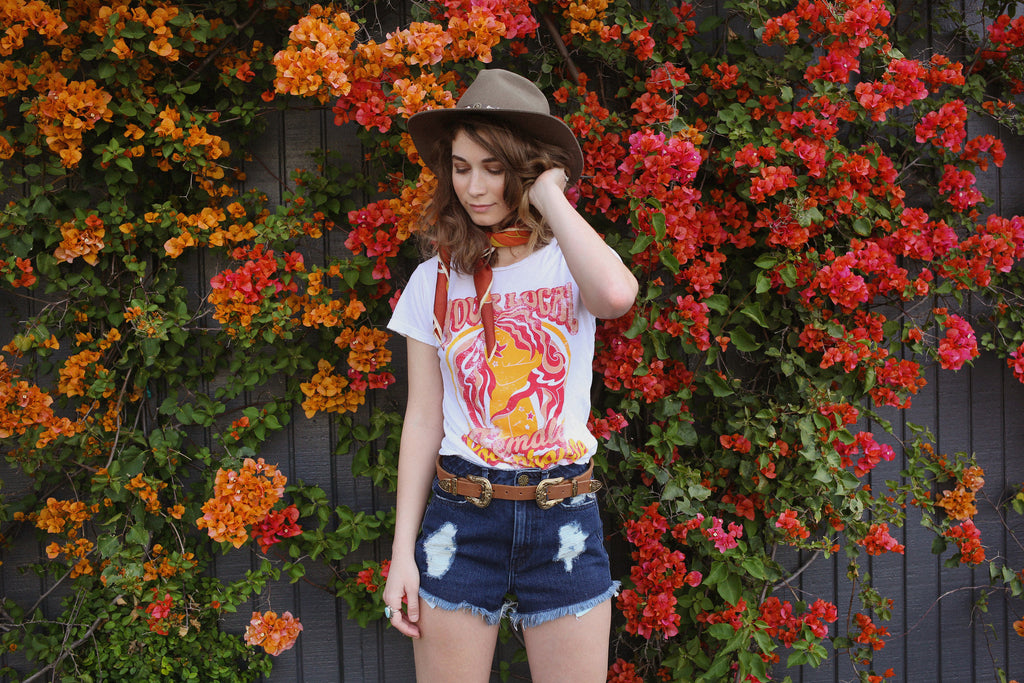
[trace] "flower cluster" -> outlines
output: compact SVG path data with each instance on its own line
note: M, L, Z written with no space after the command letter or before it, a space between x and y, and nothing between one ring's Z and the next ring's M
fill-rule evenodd
M854 464L851 457L859 452L861 454L854 466L853 472L857 477L862 477L869 473L882 461L892 462L895 458L895 452L891 445L878 443L871 432L858 432L851 443L844 443L838 440L832 444L841 457L843 466L847 467Z
M32 105L29 111L35 117L40 132L48 148L59 156L62 165L69 168L76 166L81 161L85 134L93 129L102 121L111 122L113 113L109 106L113 96L93 80L78 81L70 80L58 73L50 73L36 87L40 92L40 96Z
M63 555L65 559L71 566L71 578L93 574L95 567L88 557L94 548L94 542L80 536L83 527L98 511L100 507L96 504L89 506L80 501L60 500L51 497L46 500L46 506L38 512L27 517L35 522L36 527L51 534L62 534L67 540L66 544L51 542L46 549L47 558L58 559Z
M964 319L958 315L947 313L945 309L936 309L935 314L940 317L945 333L938 346L938 353L941 367L945 369L960 369L966 363L979 355L978 345L972 326Z
M150 558L143 563L143 581L149 581L166 580L194 569L197 563L194 553L188 552L184 553L170 552L161 544L157 543L152 546L149 551Z
M57 417L52 409L53 397L35 385L19 378L17 374L9 368L6 362L0 357L0 440L32 433L38 433L36 447L41 447L61 434L72 435L80 427L65 417Z
M975 493L984 486L983 470L975 465L965 469L953 490L941 491L936 500L935 505L944 509L949 518L960 521L971 520L977 513L977 508L975 504Z
M244 639L246 643L252 646L261 646L269 655L276 656L294 646L296 640L303 627L301 623L289 612L285 612L279 617L276 612L268 611L264 613L253 612L251 619L245 630Z
M958 546L960 563L970 565L977 565L984 561L986 556L985 550L981 543L981 536L980 531L971 519L967 519L956 526L950 528L943 532L944 536L953 540Z
M792 509L788 509L781 513L775 522L776 528L782 529L786 536L791 541L797 541L808 538L810 533L806 527L797 517L797 512Z
M378 564L374 564L366 567L358 572L355 580L357 585L362 586L369 593L376 593L381 589L388 576L390 568L390 560L384 560Z
M857 643L869 646L875 651L883 649L885 645L885 638L890 635L887 628L877 626L869 616L862 613L858 613L853 616L859 630L854 639Z
M675 591L685 585L694 587L700 584L703 578L699 571L687 571L684 554L677 550L669 550L660 540L668 530L668 522L658 510L658 502L646 507L638 519L627 521L625 525L626 537L638 549L632 553L633 565L630 575L634 587L623 591L617 599L617 605L627 619L626 630L647 639L658 633L667 638L677 635L681 617L675 609L677 602Z
M723 553L738 546L738 539L743 535L743 526L734 522L730 522L728 526L728 532L723 527L723 520L716 517L712 517L710 526L700 529L705 538L712 542L718 552ZM698 518L703 518L703 515L698 515Z
M887 523L874 523L870 525L868 532L865 537L859 540L858 544L864 547L866 551L869 555L879 555L889 552L903 554L905 550L905 546L899 543L889 534L889 527Z
M643 679L639 674L634 663L618 658L611 666L608 672L607 679L607 683L643 683Z
M365 401L365 393L352 386L349 378L335 374L335 367L325 359L321 359L318 363L318 372L307 382L301 384L301 389L306 398L301 405L307 417L311 418L318 412L355 412Z
M261 243L252 248L238 247L232 251L232 258L237 261L246 260L241 266L234 270L228 269L214 276L210 281L211 291L209 298L214 307L214 318L220 322L246 328L251 324L254 316L258 314L264 301L278 296L283 292L297 292L298 285L289 274L304 271L303 256L297 252L285 252L280 263L273 251L266 249Z
M246 458L240 471L219 469L215 478L213 497L206 501L202 508L204 515L195 521L198 529L206 529L209 537L218 542L229 542L237 549L249 539L246 526L258 524L265 520L283 494L287 478L273 465L267 465L262 458L256 460Z
M270 510L263 519L252 525L252 536L257 539L262 552L266 553L271 546L286 538L294 537L302 533L302 527L297 523L299 512L295 505L288 505L284 509L276 511Z
M815 600L802 614L797 614L791 603L773 596L766 599L759 607L759 616L766 626L764 630L770 637L778 639L784 646L789 647L800 637L805 626L809 629L813 636L819 639L827 637L829 629L828 624L835 623L838 618L838 611L835 605L822 599Z
M168 622L171 615L171 609L173 605L173 599L169 593L165 593L164 598L157 601L158 592L156 588L153 589L153 600L148 603L144 611L148 616L147 623L151 631L164 636L169 635Z
M78 227L78 222L65 222L61 224L61 234L63 239L54 252L54 258L70 263L76 258L80 257L89 264L95 266L98 261L98 254L104 247L105 226L102 219L95 215L89 215L82 222L82 226Z

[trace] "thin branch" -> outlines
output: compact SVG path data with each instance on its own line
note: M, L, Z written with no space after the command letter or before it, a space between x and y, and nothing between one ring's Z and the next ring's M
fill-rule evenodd
M65 660L71 654L73 650L89 640L99 627L106 620L106 616L97 616L96 619L82 637L61 651L59 656L50 663L22 682L23 683L30 683L41 680L49 671L56 671L56 668L60 666L61 661ZM115 605L123 596L119 596L110 602Z
M241 24L235 23L236 32L219 43L218 45L190 75L183 80L180 85L187 84L196 78L233 40L238 34L252 23L259 16L263 13L263 7L259 6L256 10L246 21Z
M821 556L822 552L819 548L807 561L792 574L772 587L772 591L788 585L793 580L800 576L814 562Z
M60 579L59 579L47 590L43 593L26 613L27 614L33 614L41 604L63 581L69 577L73 569L74 568L69 568Z
M563 60L572 80L577 86L580 85L580 73L568 51L567 47L561 37L556 26L548 13L540 13L540 19L545 29L554 41L555 45Z
M989 586L963 586L948 591L939 596L920 617L917 622L900 635L900 637L906 637L923 622L928 615L939 603L943 599L955 593L966 590L971 591L987 588Z

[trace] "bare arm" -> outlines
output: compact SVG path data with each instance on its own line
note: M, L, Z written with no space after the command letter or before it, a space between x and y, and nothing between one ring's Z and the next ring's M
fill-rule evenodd
M400 445L395 530L392 551L391 567L383 595L384 601L393 611L391 622L403 634L418 638L419 603L418 599L419 575L414 556L415 544L434 475L434 465L443 435L442 395L443 387L437 352L434 347L412 339L407 339L408 357L408 400ZM400 609L404 597L407 602L407 613L403 614Z
M638 283L627 267L613 253L585 219L574 208L564 194L565 175L561 168L552 168L540 175L529 191L530 200L551 227L570 270L580 289L583 302L589 311L599 318L612 319L622 316L633 306L638 290Z

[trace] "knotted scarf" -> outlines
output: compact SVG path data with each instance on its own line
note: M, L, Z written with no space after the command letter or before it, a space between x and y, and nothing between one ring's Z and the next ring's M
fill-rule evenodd
M484 334L486 353L486 358L489 362L496 347L493 302L491 296L491 287L493 279L492 269L487 259L490 251L478 260L474 268L473 277ZM445 247L440 247L439 252L438 266L433 309L433 332L438 341L442 341L447 308L451 262L450 251ZM529 242L531 230L523 228L514 227L500 232L489 233L490 244L493 248L522 246Z

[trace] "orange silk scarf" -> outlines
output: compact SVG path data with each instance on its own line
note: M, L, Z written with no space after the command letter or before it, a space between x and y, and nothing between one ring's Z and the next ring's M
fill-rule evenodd
M494 309L491 294L491 288L493 273L485 255L477 261L473 274L474 282L484 334L487 360L491 359L495 349ZM439 251L438 266L433 309L433 332L438 341L442 341L448 301L448 287L450 275L450 251L442 247ZM513 228L489 234L490 243L493 248L521 246L529 242L531 230L522 228Z

